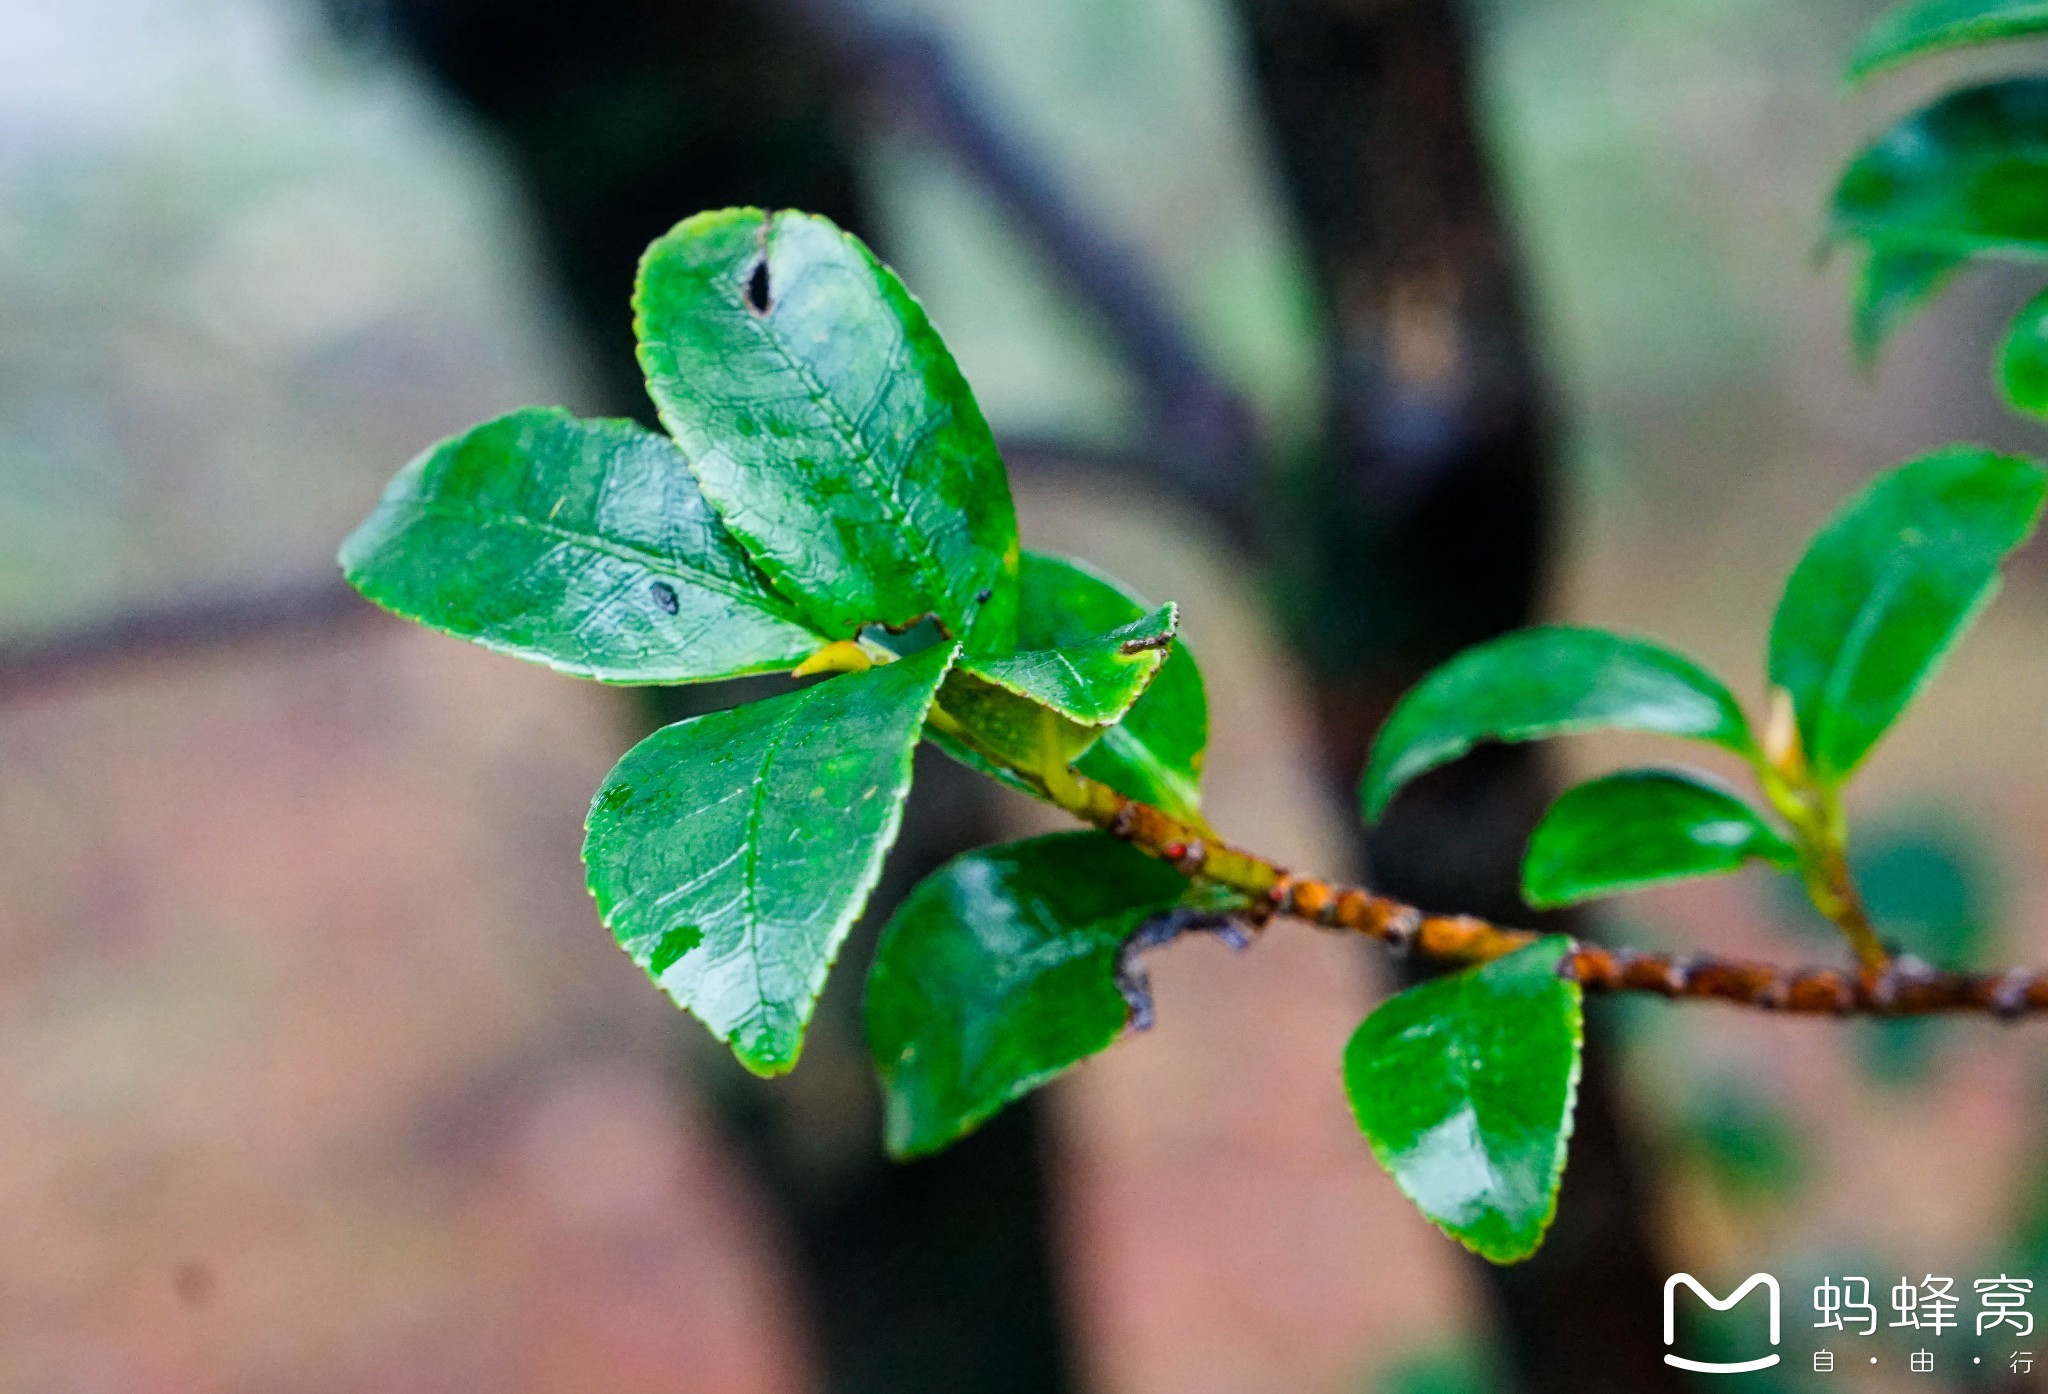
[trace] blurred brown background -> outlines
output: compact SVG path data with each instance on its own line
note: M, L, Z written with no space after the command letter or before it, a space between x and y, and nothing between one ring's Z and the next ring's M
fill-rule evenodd
M773 1086L748 1079L639 977L595 922L575 857L590 790L638 733L732 694L601 691L372 615L334 592L330 554L397 465L434 438L526 401L641 415L626 299L639 247L696 208L746 200L820 208L868 235L933 309L1008 446L1028 545L1082 554L1182 608L1211 689L1211 818L1248 845L1453 907L1510 915L1519 841L1560 777L1681 752L1626 740L1478 759L1424 786L1371 845L1356 830L1348 781L1387 701L1456 647L1539 615L1645 629L1705 658L1754 695L1776 586L1828 508L1875 469L1957 436L2039 448L1985 385L1989 337L2028 279L1968 279L1903 336L1873 382L1855 374L1845 342L1844 268L1813 266L1820 207L1838 164L1882 120L2007 54L1946 59L1855 93L1837 75L1872 1L978 0L10 0L0 11L0 1105L0 1392L280 1391L1094 1391L1131 1394L1676 1390L1655 1356L1662 1275L1780 1273L1795 1329L1814 1273L2048 1273L2039 1028L1844 1026L1657 1005L1597 1008L1596 1066L1556 1236L1537 1263L1502 1275L1476 1265L1411 1212L1353 1130L1336 1073L1343 1039L1397 978L1375 950L1283 927L1242 958L1200 937L1153 959L1161 1021L935 1162L886 1165L856 1022L862 943L848 950L802 1070ZM2028 555L1999 605L1871 766L1858 807L1873 898L1896 937L1937 961L2048 961L2047 574ZM1789 960L1833 951L1762 875L1625 900L1587 929ZM885 898L963 844L1044 824L932 759Z

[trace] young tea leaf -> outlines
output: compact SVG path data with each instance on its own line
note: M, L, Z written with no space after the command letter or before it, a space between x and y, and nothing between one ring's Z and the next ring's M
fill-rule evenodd
M1857 280L1851 322L1851 339L1858 363L1867 370L1874 367L1886 342L1941 289L1966 262L1966 258L1951 254L1873 247L1867 255Z
M1399 701L1376 739L1360 792L1367 821L1376 821L1397 791L1421 774L1458 757L1483 741L1522 741L1610 728L1655 732L1708 741L1747 755L1753 742L1740 706L1715 677L1692 661L1650 641L1586 628L1553 625L1516 632L1466 650L1429 674Z
M930 615L975 650L1004 651L1014 642L1018 548L1014 512L1000 455L971 390L917 300L859 241L815 215L734 208L689 218L651 245L642 261L635 299L640 360L663 422L680 443L705 495L758 564L828 637L851 638L867 623L902 629Z
M2030 300L2018 313L2001 346L1997 370L1998 383L2008 403L2016 409L2038 416L2048 416L2048 290Z
M1831 230L1834 237L1868 242L1872 247L1950 257L1986 254L2033 258L2048 256L2048 79L2026 78L1971 88L1948 95L1894 125L1852 162L1838 186L1832 203Z
M1128 1008L1114 977L1119 948L1141 922L1175 908L1189 883L1169 867L1099 832L1052 835L956 857L907 895L883 932L866 988L867 1034L886 1097L888 1148L900 1158L933 1152L957 1140L1013 1100L1113 1042L1125 1027Z
M1128 796L1182 817L1199 817L1207 732L1206 693L1197 661L1185 642L1177 637L1153 679L1127 714L1080 757L1075 768ZM1027 552L1020 574L1020 644L1045 648L1074 641L1093 631L1139 619L1147 610L1142 601L1109 578L1072 559Z
M660 730L629 751L599 789L589 818L584 852L588 881L603 920L632 958L757 1074L783 1074L795 1064L813 1006L845 934L865 903L897 832L919 730L958 646L946 644L860 674L840 676L790 694L687 720Z
M1523 869L1524 899L1534 908L1551 908L1664 882L1733 872L1754 858L1791 870L1797 865L1797 852L1748 805L1728 791L1691 774L1673 770L1633 770L1578 785L1554 801L1531 836Z
M1571 1129L1582 1046L1581 988L1557 975L1569 941L1552 937L1493 962L1411 988L1383 1003L1357 1030L1344 1052L1345 1085L1354 1113L1377 1158L1423 1214L1465 1245L1494 1263L1516 1262L1535 1252L1554 1215Z
M1075 768L1127 795L1183 817L1199 816L1201 771L1206 743L1206 699L1199 668L1184 642L1175 641L1140 696L1119 721L1100 732L1075 763ZM1019 648L1048 651L1089 642L1108 632L1146 619L1148 606L1114 581L1071 559L1026 551L1020 569ZM931 736L943 750L975 768L1031 793L999 766L958 741L935 732Z
M971 758L973 750L1028 769L1042 769L1050 761L1064 768L1129 712L1162 665L1177 625L1177 611L1170 604L1109 632L1055 648L1029 650L1002 656L965 656L948 677L939 704L963 726L970 751L952 751L953 738L943 739L949 750L979 768L988 763ZM987 764L988 772L1006 777L1001 765Z
M579 420L560 410L529 407L435 444L398 473L372 515L344 542L339 559L347 579L369 599L405 617L569 673L620 683L681 683L789 669L825 642L751 563L705 502L674 443L623 420Z
M1151 682L1172 646L1178 623L1177 608L1169 603L1109 632L1053 647L1020 650L1006 655L965 655L959 668L1009 693L1055 711L1076 723L1099 726L1114 723L1126 714Z
M1849 70L1851 78L1862 79L1882 69L1930 53L1963 46L2048 34L2048 0L1918 0L1892 8L1868 29L1854 52Z
M2048 478L2036 463L1970 446L1954 446L1886 472L1843 506L1819 533L1789 579L1771 627L1769 679L1790 694L1805 755L1817 777L1833 783L1847 778L1916 694L1997 589L2002 561L2031 534L2040 513Z

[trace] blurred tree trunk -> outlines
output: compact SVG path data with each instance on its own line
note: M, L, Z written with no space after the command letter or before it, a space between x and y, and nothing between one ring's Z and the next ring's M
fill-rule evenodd
M1353 789L1370 739L1393 699L1422 673L1461 648L1531 621L1539 602L1553 514L1554 461L1547 398L1524 324L1516 252L1498 206L1473 112L1467 25L1453 0L1240 0L1284 176L1323 291L1329 338L1329 418L1320 451L1291 467L1271 542L1288 617L1315 676L1324 750L1332 777ZM1636 1151L1617 1106L1612 1053L1595 1040L1588 1051L1572 1154L1557 1223L1539 1257L1514 1268L1483 1267L1506 1363L1526 1394L1637 1394L1680 1387L1662 1360L1659 1295L1666 1268L1653 1242ZM1379 887L1424 905L1528 922L1518 894L1520 849L1552 789L1538 751L1490 748L1417 784L1366 841L1370 868Z
M865 221L856 169L854 107L807 35L787 27L778 8L753 0L601 0L570 7L544 0L329 0L340 20L409 51L502 140L538 211L551 264L589 347L607 410L652 419L633 351L628 300L640 251L682 215L739 203L817 210L858 231ZM943 1156L902 1167L879 1154L880 1122L859 1019L861 978L880 919L903 891L948 856L994 838L983 781L951 762L920 754L917 785L888 873L811 1027L802 1070L785 1081L755 1081L721 1054L706 1071L730 1135L770 1204L801 1272L824 1387L833 1394L1057 1394L1073 1385L1052 1286L1038 1106L1027 1101ZM731 690L672 689L651 694L650 718L666 721L736 700Z

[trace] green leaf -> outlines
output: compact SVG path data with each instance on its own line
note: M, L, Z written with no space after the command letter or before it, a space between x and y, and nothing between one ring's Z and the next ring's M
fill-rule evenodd
M1851 773L1907 705L1997 590L2000 564L2034 530L2048 486L2048 475L2029 461L1970 446L1955 445L1883 474L1841 508L1816 537L1789 579L1772 625L1768 666L1771 682L1789 691L1807 760L1819 778L1837 783Z
M1121 720L1100 733L1074 763L1077 769L1127 795L1183 817L1199 815L1201 773L1206 743L1206 698L1198 666L1185 644L1176 641L1143 691ZM1081 563L1048 554L1024 552L1020 572L1019 644L1025 649L1050 650L1087 643L1112 630L1146 620L1146 604L1113 581ZM932 740L950 755L1004 782L1032 792L1001 767L942 733L932 732Z
M1947 49L2048 33L2048 0L1917 0L1887 12L1867 31L1855 50L1848 73L1859 80L1887 67L1923 55Z
M1180 817L1199 817L1207 736L1207 698L1199 667L1187 644L1177 638L1149 685L1130 711L1079 758L1075 768L1128 796ZM1130 622L1146 612L1144 602L1113 580L1076 560L1027 552L1020 575L1020 635L1044 647L1070 642L1091 629Z
M398 473L371 515L343 544L339 559L347 579L368 598L404 617L570 673L619 683L681 683L791 668L824 643L754 567L702 498L674 443L622 420L584 421L558 409L529 407L433 445Z
M1013 645L1018 553L1014 510L996 443L967 383L917 300L859 241L815 215L733 208L689 218L651 245L641 264L635 300L640 360L662 419L688 456L703 492L756 562L823 633L846 639L870 622L901 630L929 615L976 650L1001 651Z
M1701 739L1748 756L1754 744L1740 706L1719 681L1693 661L1650 641L1587 628L1552 626L1519 631L1466 650L1433 671L1400 700L1377 736L1360 793L1367 821L1376 821L1398 790L1423 773L1460 756L1484 740L1525 741L1613 727Z
M1969 88L1947 96L1894 125L1850 164L1834 195L1831 228L1833 236L1864 241L1874 247L1955 258L1979 254L2034 258L2048 256L2048 79L2028 78Z
M1110 632L1058 647L1023 651L1011 655L965 657L949 676L939 698L941 707L964 726L974 745L1000 761L1037 770L1054 760L1063 769L1128 712L1161 667L1177 625L1176 609L1169 604Z
M1867 370L1874 366L1886 341L1943 288L1967 259L1953 254L1874 247L1869 253L1858 276L1852 313L1851 337L1858 363Z
M1141 922L1175 908L1189 883L1171 868L1101 833L1084 832L1044 837L968 853L932 874L906 897L883 932L868 982L866 1008L868 1038L886 1095L888 1148L900 1158L934 1152L966 1134L1008 1103L1113 1042L1125 1027L1129 1008L1114 979L1118 950Z
M589 884L604 922L633 959L757 1073L781 1074L794 1066L813 1006L846 932L863 907L898 830L918 732L958 646L947 644L859 674L844 675L779 697L669 725L635 746L609 775L592 804L584 852Z
M1100 726L1114 723L1126 714L1158 672L1177 632L1177 608L1169 603L1107 633L1046 648L1026 649L1007 655L967 655L960 668L1012 694L1055 711L1077 724Z
M1582 1045L1581 988L1557 975L1570 941L1550 937L1507 957L1414 987L1386 1001L1356 1030L1344 1053L1345 1086L1358 1122L1378 1159L1423 1214L1465 1245L1496 1264L1518 1261L1535 1252L1554 1215L1572 1122Z
M2038 416L2048 417L2048 290L2033 297L2021 310L2006 335L1999 352L1997 378L2004 396L2015 409Z
M1754 858L1791 870L1798 864L1795 849L1740 798L1704 778L1674 770L1631 770L1581 784L1558 797L1531 836L1523 868L1524 898L1534 908L1554 908L1613 893L1676 880L1734 872Z

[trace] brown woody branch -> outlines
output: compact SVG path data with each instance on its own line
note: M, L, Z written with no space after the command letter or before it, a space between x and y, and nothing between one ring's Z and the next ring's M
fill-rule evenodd
M1470 965L1502 957L1539 939L1534 931L1500 927L1475 917L1434 915L1369 890L1293 874L1270 860L1216 839L1205 828L1124 796L1096 781L1073 774L1046 795L1067 811L1183 872L1240 892L1252 905L1243 916L1257 926L1275 914L1377 939L1404 953L1447 965ZM1674 999L1713 999L1765 1010L1804 1014L1904 1016L1943 1012L1981 1012L2009 1019L2048 1008L2048 974L2022 968L1982 974L1942 971L1908 958L1893 958L1882 968L1792 967L1705 955L1687 956L1619 949L1575 941L1559 972L1590 990L1648 992Z

